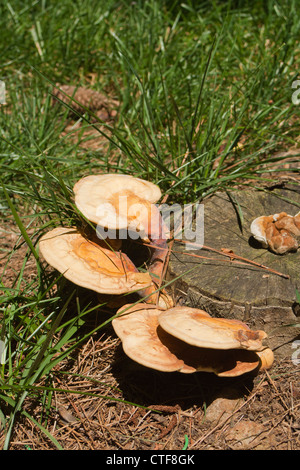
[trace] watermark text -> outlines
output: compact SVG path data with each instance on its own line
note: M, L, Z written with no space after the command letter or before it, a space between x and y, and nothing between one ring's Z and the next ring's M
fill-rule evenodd
M204 205L196 203L183 205L177 204L170 205L166 204L161 205L136 203L132 204L128 203L126 196L121 196L116 204L112 204L108 202L99 205L96 213L98 221L96 232L99 239L125 239L129 238L135 240L139 238L147 238L153 241L173 238L185 241L185 250L196 250L202 248L204 241Z

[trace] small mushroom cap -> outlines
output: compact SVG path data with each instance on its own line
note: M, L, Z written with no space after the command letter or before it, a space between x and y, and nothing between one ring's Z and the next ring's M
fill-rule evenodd
M268 242L266 236L266 231L268 224L273 222L273 216L260 216L252 221L250 228L251 233L255 239L261 243L263 247L267 248L268 246Z
M204 315L206 312L188 307L175 307L162 312L159 318L159 323L164 330L185 342L198 347L227 350L225 349L244 349L257 351L263 348L262 341L267 336L265 332L260 330L254 331L250 329L247 325L238 320L219 318L211 318L208 314Z
M91 221L101 226L116 230L142 228L138 226L148 217L147 213L151 205L157 202L161 196L161 192L159 187L153 183L145 180L128 175L120 174L106 174L102 175L90 175L79 180L74 186L75 204L85 217Z
M80 286L90 289L99 293L112 294L120 294L134 291L142 289L151 285L151 276L147 273L140 273L132 262L125 254L112 251L101 245L86 239L80 234L76 228L57 227L57 228L43 235L39 242L40 252L48 263L64 275L67 279Z
M267 370L271 368L273 364L274 360L274 355L273 351L269 348L266 348L261 351L258 351L257 354L260 360L260 364L259 369L262 370Z
M279 220L275 221L275 227L279 230L283 230L287 231L291 234L296 236L300 236L300 227L298 227L297 222L297 214L295 217L288 215L286 215Z
M298 219L298 214L294 217L283 212L268 216L262 216L254 219L250 226L250 230L254 238L261 243L263 248L268 248L275 253L282 254L293 251L297 251L298 247L298 242L295 237L300 236L300 227Z
M164 331L160 325L158 320L163 311L147 304L129 305L124 306L118 311L119 316L112 321L113 328L121 340L124 352L128 357L144 366L164 372L170 372L193 373L198 371L214 373L219 376L230 377L237 376L252 371L259 366L259 358L253 351L237 350L222 351L214 349L199 348L186 343ZM204 317L210 317L204 311Z
M280 254L284 254L288 252L293 252L297 251L298 247L298 243L296 239L289 231L284 229L278 230L274 224L267 228L266 233L268 241L269 247L274 253Z
M294 222L299 230L300 228L300 210L294 217Z

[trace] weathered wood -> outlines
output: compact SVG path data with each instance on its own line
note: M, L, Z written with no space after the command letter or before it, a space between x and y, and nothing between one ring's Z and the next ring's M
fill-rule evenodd
M296 301L296 288L300 293L300 249L295 253L291 253L281 256L264 249L251 237L250 226L253 219L262 215L268 215L284 211L294 216L300 209L300 187L287 189L276 189L272 191L261 191L241 190L230 193L218 193L204 201L204 245L218 250L229 249L238 255L266 266L289 276L288 279L258 267L240 264L205 248L195 251L185 251L185 246L180 242L175 242L169 265L168 279L180 277L173 284L173 292L175 297L185 304L204 309L213 316L239 319L247 322L251 328L263 329L269 334L269 345L280 354L293 354L291 342L299 337L300 328L284 326L292 324L300 324L300 308ZM211 258L210 260L194 257L194 255Z

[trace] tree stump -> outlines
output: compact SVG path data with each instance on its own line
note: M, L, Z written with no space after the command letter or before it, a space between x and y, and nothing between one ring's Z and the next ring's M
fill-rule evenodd
M297 252L284 255L277 255L261 247L251 236L250 225L255 218L262 215L268 215L284 211L293 216L300 210L300 187L267 191L238 190L230 193L218 193L204 201L204 247L196 251L186 250L183 242L175 242L169 264L168 280L175 279L172 285L174 298L183 304L204 309L212 316L238 319L244 321L253 329L263 329L268 335L268 343L278 356L291 356L294 351L293 341L300 338L300 308L296 296L296 288L300 293L300 247ZM206 248L233 250L234 254L255 262L277 271L290 277L286 278L266 269L246 263L242 264L223 255Z

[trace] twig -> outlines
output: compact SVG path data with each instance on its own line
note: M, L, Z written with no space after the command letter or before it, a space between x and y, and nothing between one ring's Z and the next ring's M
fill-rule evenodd
M288 406L283 397L280 393L275 383L269 374L267 370L265 372L269 381L274 389L275 389L276 393L283 405L286 410L290 410L289 406Z
M163 280L165 279L165 277L168 267L170 256L172 251L172 247L174 243L174 239L169 242L168 251L164 260L164 264L160 278L159 285L159 289L161 288Z
M171 420L170 418L170 422L166 427L162 429L159 436L158 435L158 440L160 440L166 436L177 424L178 423L176 415L172 415Z
M271 273L275 274L286 279L290 279L290 276L275 270L264 265L253 261L235 254L232 251L228 252L219 250L206 246L200 246L199 244L199 248L207 249L221 255L226 256L230 260L224 260L217 258L213 258L206 256L198 255L194 253L189 253L181 251L177 251L170 248L167 255L163 272L162 280L163 279L168 265L168 261L171 253L182 254L188 256L207 260L211 261L226 262L231 262L236 259L241 261L235 261L235 264L243 265L244 266L250 264L256 267L266 270ZM138 241L136 242L157 249L164 249L152 244L148 244L145 242L140 242ZM173 239L168 243L173 245L174 241L178 241L184 243L190 243L183 240L177 239ZM193 245L196 246L196 244Z
M272 273L280 276L284 278L289 279L290 277L289 275L281 273L280 272L261 264L254 261L235 254L233 251L224 249L218 250L214 248L203 245L199 245L199 248L205 249L219 254L230 258L231 261L235 259L243 261L243 262L251 264L255 266L266 270ZM184 240L176 239L175 240L180 242L183 243L187 243L192 244L189 242ZM190 253L183 253L189 255L193 255ZM197 247L197 244L193 244L193 246ZM194 254L194 256L198 257L199 256Z

